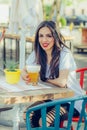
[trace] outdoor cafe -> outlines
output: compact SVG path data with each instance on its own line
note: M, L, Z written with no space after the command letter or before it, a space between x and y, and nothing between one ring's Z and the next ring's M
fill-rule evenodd
M24 129L30 130L28 122L30 119L29 115L29 111L34 110L38 110L40 106L42 108L41 112L42 116L41 124L42 122L41 130L45 130L47 122L46 109L48 109L49 105L55 105L55 112L54 123L51 129L51 127L47 127L47 129L51 130L58 128L59 128L59 130L79 130L79 129L82 123L82 128L87 129L87 98L86 94L87 92L84 90L85 72L87 72L87 67L79 69L76 69L75 63L71 64L74 61L72 56L73 54L73 50L74 46L73 41L75 39L75 35L71 35L71 30L67 27L62 28L60 27L58 31L62 33L65 43L69 48L69 52L66 54L67 51L64 51L63 54L57 53L63 56L64 61L58 61L59 63L61 62L63 70L65 70L61 73L62 69L57 68L59 73L56 77L56 75L52 75L50 76L51 71L47 71L46 76L48 76L49 74L49 78L44 82L42 81L40 76L41 72L41 66L35 64L35 65L26 65L26 44L27 45L31 44L32 45L31 52L27 54L32 53L34 49L35 39L35 32L38 25L44 18L43 9L43 0L33 0L35 1L29 0L11 0L11 7L9 19L9 25L5 26L0 25L0 42L2 46L2 51L1 55L3 62L1 67L0 65L0 121L0 125L3 126L11 128L13 130L19 130L21 129L26 130ZM60 106L58 105L62 103L61 101L63 101L63 103L67 103L67 101L70 101L69 113L68 116L70 120L69 123L67 119L65 122L60 123L60 116L56 113L60 113L61 104ZM54 83L50 83L49 80L51 80L55 78L57 79L60 74L62 78L65 83L64 79L66 75L67 77L67 81L69 85L74 84L70 87L69 87L65 84L63 88L61 85L56 85L54 81ZM81 113L79 117L77 119L73 117L75 102L80 99L84 101L83 102L81 106ZM23 117L26 107L30 107L33 103L38 102L45 100L52 100L48 103L44 103L33 107L28 109L25 116L26 120L25 121ZM26 71L28 75L28 77L30 77L29 83L26 82L22 76L22 71L24 70L25 64L26 66ZM80 74L79 82L76 85L73 81L74 78L78 78L76 76L77 73L81 73ZM50 64L48 64L42 65L46 67L44 68L50 70ZM57 1L58 3L58 0L54 0L54 5L57 7L55 8L59 7ZM49 56L48 60L51 61L48 63L51 63L52 56ZM78 124L77 129L74 129L74 123L72 122L75 122L75 128L77 123ZM12 49L14 48L12 48L15 43L15 49ZM49 38L53 38L55 39L53 35ZM86 48L86 44L82 49ZM32 60L35 59L33 55ZM58 126L59 122L60 124L60 128ZM40 130L37 128L35 128L35 130ZM77 85L81 87L79 89ZM51 104L52 101L55 104ZM42 59L44 60L45 55ZM68 70L68 66L69 68L71 70ZM77 108L80 105L78 104ZM7 58L7 54L8 52L8 56ZM18 67L17 69L14 67ZM81 96L77 95L81 94ZM65 125L70 124L67 126ZM86 37L85 40L87 40ZM56 1L56 6L55 4ZM58 14L58 9L57 12Z

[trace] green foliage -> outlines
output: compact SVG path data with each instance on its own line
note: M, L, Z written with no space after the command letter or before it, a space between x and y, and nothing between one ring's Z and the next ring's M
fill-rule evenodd
M7 61L5 64L7 70L10 71L16 71L17 68L18 70L18 64L20 63L13 61Z
M82 2L87 1L87 0L78 0L78 2Z
M78 2L77 3L86 1L87 0L63 0L63 3L66 3L64 4L68 6L72 5L74 1Z
M44 7L44 11L45 17L44 15L45 18L43 19L47 20L50 19L50 15L51 9L52 7L48 5L45 5Z
M68 6L72 5L73 1L74 0L63 0L64 3Z
M0 0L0 3L4 4L9 3L9 0Z
M60 22L62 26L66 26L67 24L66 19L64 17L60 17Z

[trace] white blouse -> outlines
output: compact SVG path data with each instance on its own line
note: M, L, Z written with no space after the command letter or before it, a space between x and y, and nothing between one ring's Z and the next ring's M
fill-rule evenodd
M79 96L84 94L86 92L82 90L78 81L76 78L76 72L75 71L77 67L76 68L76 63L75 62L72 54L70 50L64 47L60 54L60 57L59 70L68 69L69 69L70 73L69 71L68 81L67 79L67 84L68 88L72 89L75 93L75 96ZM35 52L33 51L29 56L26 62L26 64L31 65L32 64L36 64L35 59ZM75 106L80 113L81 110L81 103L83 102L79 101L75 104ZM46 77L49 77L50 74L49 65L47 65Z

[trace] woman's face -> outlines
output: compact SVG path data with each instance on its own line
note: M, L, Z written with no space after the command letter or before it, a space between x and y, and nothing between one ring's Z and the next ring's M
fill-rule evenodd
M45 51L52 51L52 49L54 45L54 39L50 30L48 27L44 27L40 29L39 32L39 41L40 45L43 49Z

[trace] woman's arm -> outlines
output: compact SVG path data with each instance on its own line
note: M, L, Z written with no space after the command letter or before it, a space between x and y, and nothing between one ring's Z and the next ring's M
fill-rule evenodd
M66 87L69 73L69 70L67 69L63 69L65 70L60 70L59 73L59 77L55 79L50 79L46 81L60 87Z

